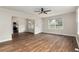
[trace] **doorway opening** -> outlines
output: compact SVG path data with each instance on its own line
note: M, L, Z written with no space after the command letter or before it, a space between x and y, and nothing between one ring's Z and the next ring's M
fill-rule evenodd
M34 33L34 20L30 19L28 19L27 22L27 32L35 34Z
M13 22L13 33L18 33L18 24L15 22Z

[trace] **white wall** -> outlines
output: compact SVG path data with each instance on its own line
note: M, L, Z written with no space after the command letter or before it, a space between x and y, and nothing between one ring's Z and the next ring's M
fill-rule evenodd
M25 25L25 19L29 18L27 19L31 18L29 19L35 19L35 15L26 14L21 12L16 11L3 8L0 8L0 42L9 41L7 40L12 40L12 33L13 35L12 26L12 16L21 17L17 19L21 21L18 21L20 26L19 27L20 30L18 31L21 32L27 31L27 27L24 27L28 25ZM27 23L27 22L26 21L26 23Z
M79 6L78 9L76 11L76 16L77 28L77 33L76 38L78 46L79 48Z
M77 33L79 36L79 7L77 10Z
M63 29L48 29L48 25L47 21L49 18L53 18L54 16L48 18L44 18L43 21L43 32L47 33L51 33L64 35L75 36L77 31L76 26L76 12L71 12L73 13L69 13L61 15L55 16L56 17L62 17L63 19L64 25Z
M26 22L27 24L26 19L22 18L18 18L19 22L19 33L24 32L28 31L27 30L26 24Z
M43 23L42 25L42 19L37 17L35 20L35 34L41 33L42 31L42 27Z
M27 20L27 32L35 33L34 32L35 26L34 28L35 24L35 20L33 19L29 19L31 18L25 20ZM29 22L30 22L30 23L29 24Z
M12 26L11 21L11 17L6 14L0 14L0 42L11 40L12 40L12 34L11 36L12 32L11 24Z
M0 42L9 41L7 40L12 40L12 32L13 34L12 27L12 16L24 17L28 17L26 14L16 11L9 10L1 8L0 9ZM24 28L20 30L21 31L25 30L24 29ZM22 28L24 26L19 27ZM22 22L23 22L23 21L22 20Z
M16 22L18 25L18 27L19 33L24 32L28 31L27 30L27 22L25 18L17 17L12 17L12 22Z

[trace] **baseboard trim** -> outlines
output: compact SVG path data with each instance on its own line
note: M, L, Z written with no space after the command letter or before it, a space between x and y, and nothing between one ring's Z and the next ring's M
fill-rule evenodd
M40 32L43 33L53 35L58 35L63 36L72 37L76 38L76 36L64 34L60 34L52 33Z
M0 43L11 41L11 39L6 39L8 40L4 40L0 41Z
M75 51L78 52L79 52L79 48L75 48Z

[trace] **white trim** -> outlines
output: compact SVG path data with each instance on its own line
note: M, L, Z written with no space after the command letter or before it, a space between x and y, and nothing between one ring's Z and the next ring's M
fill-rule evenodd
M0 40L0 44L2 42L4 42L12 40L12 38L8 38L6 39Z
M76 39L78 47L79 49L79 36L77 35L76 34Z
M45 33L56 34L61 35L72 36L76 37L76 35L75 35L71 34L73 35L67 34L56 33L50 32L52 33L48 32L42 32Z

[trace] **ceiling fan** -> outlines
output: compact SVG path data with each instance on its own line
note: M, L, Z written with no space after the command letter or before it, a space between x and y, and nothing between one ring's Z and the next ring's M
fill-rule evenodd
M52 11L50 10L46 10L43 8L42 8L39 10L34 12L41 12L38 14L43 14L41 13L48 14L46 13Z

